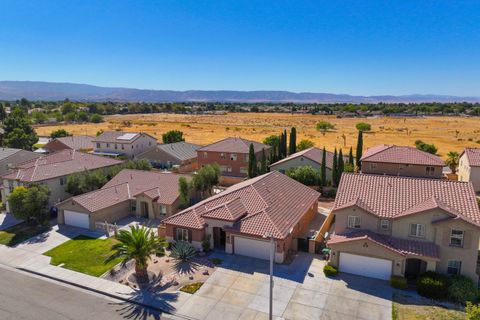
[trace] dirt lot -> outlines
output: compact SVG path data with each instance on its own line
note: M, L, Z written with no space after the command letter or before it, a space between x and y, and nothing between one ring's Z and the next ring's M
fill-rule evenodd
M395 293L393 300L393 320L461 320L465 319L465 313L461 310L455 309L455 306L451 305L435 305L431 300L416 296L411 296L407 294L403 294Z
M183 131L188 142L202 144L207 144L229 136L239 136L249 139L261 141L267 136L278 133L285 128L289 129L292 125L297 128L297 141L305 138L314 141L317 147L325 146L329 149L336 147L349 148L356 145L357 132L354 124L360 122L366 122L372 124L372 132L365 135L364 144L367 147L382 143L402 145L413 145L415 140L420 139L428 143L433 143L439 148L439 153L442 157L451 150L461 151L465 146L480 147L480 119L463 117L440 117L394 118L385 117L369 118L337 118L333 116L303 115L262 113L231 113L224 115L192 115L170 114L118 115L106 117L106 122L99 124L80 124L37 127L38 135L47 135L52 131L61 127L74 134L85 134L94 135L99 129L108 130L141 131L151 134L161 141L161 134L169 130L175 129ZM336 129L323 135L315 130L315 124L321 120L326 120L336 125Z

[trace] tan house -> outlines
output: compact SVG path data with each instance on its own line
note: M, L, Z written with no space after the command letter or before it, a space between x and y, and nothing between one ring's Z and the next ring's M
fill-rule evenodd
M229 253L269 260L271 249L270 241L264 237L271 236L276 240L275 259L276 263L283 263L290 250L297 250L297 239L302 237L318 210L318 204L319 193L304 185L278 172L274 171L255 178L244 181L229 188L219 194L213 196L164 220L161 228L165 228L165 234L168 241L188 241L198 249L202 251L202 240L210 236L211 247Z
M77 136L71 136L56 138L50 141L42 147L47 153L51 153L63 150L68 149L86 152L89 152L93 150L93 141L94 137L83 135Z
M313 148L306 149L290 155L287 157L270 165L270 169L285 173L288 169L295 168L302 166L310 166L319 171L321 170L321 166L323 157L323 150L318 148L312 147ZM327 181L331 181L332 177L333 159L334 153L326 150L326 175ZM344 162L347 163L348 161L348 156L344 156Z
M156 147L157 143L155 138L145 133L113 131L106 131L93 139L94 154L113 157L120 156L124 156L132 160L137 155Z
M416 278L420 273L430 270L450 274L461 274L478 281L478 276L476 272L480 230L480 212L471 183L433 179L343 173L332 212L335 220L327 245L332 249L329 263L337 267L344 272L388 280L392 274L409 278Z
M146 218L150 220L161 220L177 212L179 202L178 181L181 176L174 173L124 169L100 189L84 194L70 198L58 204L58 223L94 230L96 229L96 222L103 222L113 223L130 215Z
M49 206L53 206L57 203L71 196L65 191L67 179L70 175L87 170L105 169L122 163L121 161L105 157L97 156L69 149L66 149L40 158L31 160L19 165L10 173L2 177L3 181L3 188L1 191L2 197L2 201L7 201L7 212L9 209L7 198L14 188L21 185L27 185L30 183L35 183L47 185L50 190Z
M459 181L468 181L472 183L474 188L475 192L480 192L480 148L466 148L460 156L458 169L458 173L457 171Z
M431 178L442 179L442 170L445 165L442 159L437 156L417 149L413 147L406 146L386 145L378 145L367 150L361 158L361 172L368 174L381 174L399 176Z
M175 168L180 172L190 172L198 169L197 156L197 151L201 146L182 141L168 144L158 144L156 148L150 149L145 152L140 154L135 157L137 159L145 159L149 161L154 168L167 169Z

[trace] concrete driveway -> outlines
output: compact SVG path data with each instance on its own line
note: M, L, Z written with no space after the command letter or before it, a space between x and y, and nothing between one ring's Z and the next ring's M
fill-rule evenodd
M300 319L391 319L392 309L391 297L392 291L388 283L384 281L344 274L334 279L326 278L323 273L324 261L308 254L300 254L291 265L275 265L273 304L273 313L275 317L289 320ZM176 314L185 316L195 319L268 319L269 301L269 291L268 262L261 260L245 257L215 253L216 257L223 259L223 263L206 282L197 293L189 297L178 307Z

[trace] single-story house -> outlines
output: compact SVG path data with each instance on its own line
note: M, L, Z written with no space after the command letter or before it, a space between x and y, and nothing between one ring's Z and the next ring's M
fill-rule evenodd
M170 169L174 167L180 171L178 172L190 172L196 170L198 167L196 150L200 148L201 146L182 141L168 144L159 144L154 148L146 151L136 156L136 159L146 159L151 163L153 167L163 169Z
M269 259L271 250L270 242L266 237L273 237L276 243L275 256L275 261L282 264L291 250L297 250L297 241L308 228L309 224L318 210L318 203L319 193L304 185L278 172L274 171L242 182L232 186L220 193L202 201L164 220L160 228L165 228L164 232L168 241L188 241L198 249L202 251L202 241L208 237L212 248L224 250L228 253L248 256L263 259Z
M100 189L84 194L72 197L58 204L58 223L94 230L96 229L96 222L104 222L113 223L130 215L147 218L151 220L163 219L177 212L179 201L178 181L181 176L173 173L124 169Z

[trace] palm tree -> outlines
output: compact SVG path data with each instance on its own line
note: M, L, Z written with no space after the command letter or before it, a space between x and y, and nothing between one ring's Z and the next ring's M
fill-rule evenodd
M123 258L122 265L133 259L135 262L135 271L136 277L139 282L148 282L148 274L147 272L148 264L153 254L164 254L167 244L166 240L155 236L153 229L137 225L135 226L130 226L130 230L120 230L116 238L119 241L113 245L111 249L115 252L105 260L107 263L120 257Z
M455 151L450 151L447 155L447 159L445 162L447 166L451 169L451 173L454 174L456 173L459 162L459 153Z
M190 243L183 241L178 241L172 245L170 255L175 261L174 265L176 270L180 273L189 273L196 269L197 264L193 260L197 254L196 250Z

